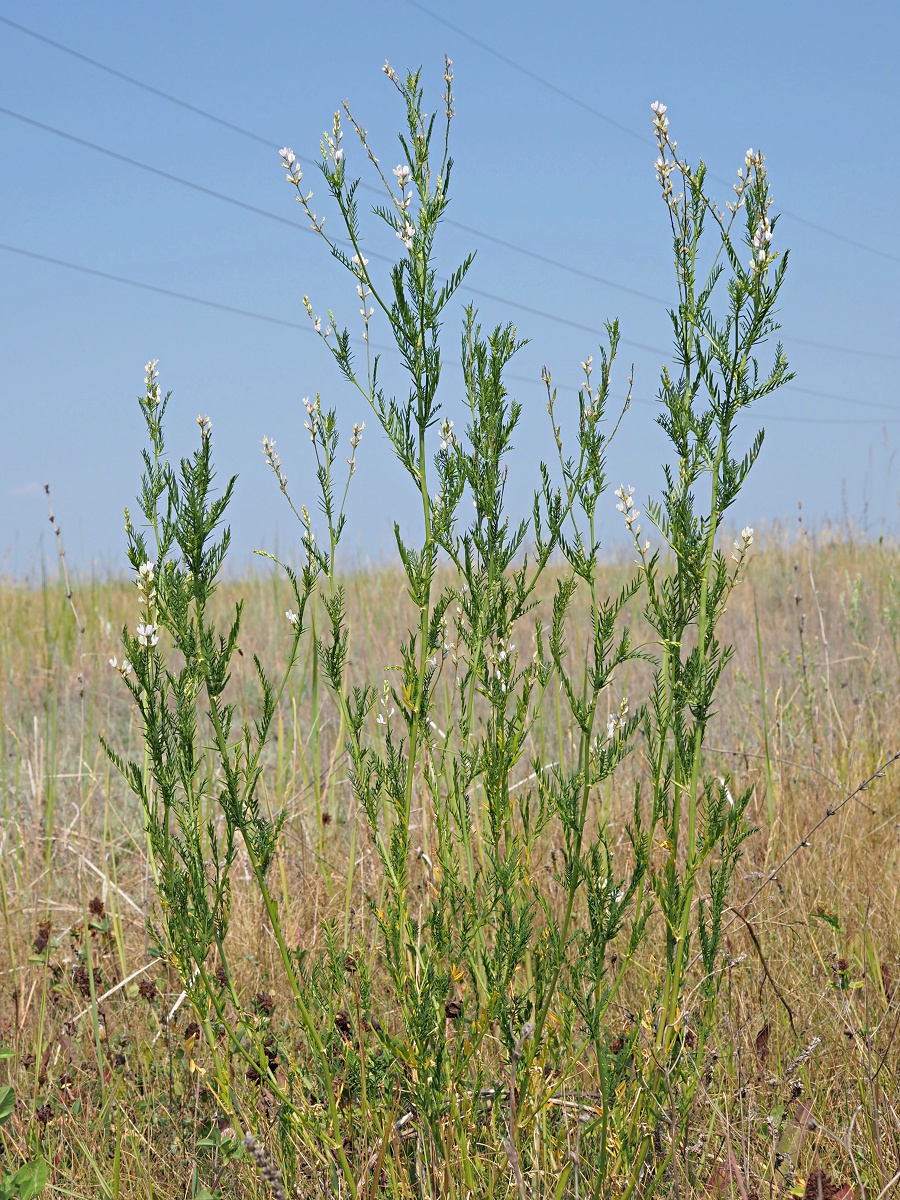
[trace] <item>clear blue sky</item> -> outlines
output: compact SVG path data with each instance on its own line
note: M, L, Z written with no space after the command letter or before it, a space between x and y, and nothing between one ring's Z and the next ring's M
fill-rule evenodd
M277 439L297 502L315 500L301 398L316 391L339 408L343 428L368 420L351 502L348 547L365 559L391 553L391 522L410 501L368 414L337 379L331 360L308 328L301 296L353 318L353 287L307 230L277 156L285 143L308 165L336 107L348 98L386 165L397 163L398 98L380 69L422 66L430 108L439 106L443 52L454 59L456 102L452 219L481 233L447 226L442 263L478 249L470 280L485 325L512 319L530 343L516 361L512 385L526 408L513 498L526 498L535 461L549 450L540 369L547 362L561 388L578 383L580 360L595 349L605 320L618 315L623 335L619 395L633 359L635 403L611 457L612 474L644 496L658 487L662 437L652 424L659 369L669 343L665 305L674 299L667 222L654 179L650 102L663 100L681 152L707 161L722 201L748 146L764 149L779 212L778 243L793 252L781 307L784 343L798 380L759 407L768 434L762 457L734 516L737 525L795 520L798 500L811 523L848 517L871 534L898 534L900 492L893 458L900 442L897 123L900 10L893 0L855 5L762 0L752 5L505 4L484 0L320 4L4 2L0 2L1 243L10 247L272 318L261 321L0 250L0 569L26 570L54 554L42 488L49 482L71 563L117 569L123 564L122 510L136 495L142 432L137 405L146 360L159 357L163 389L173 391L170 449L192 449L198 411L211 415L220 472L240 476L231 519L239 563L257 546L287 545L296 536L258 446L264 433ZM134 86L13 27L11 21L257 135L251 138ZM276 216L268 219L29 124L23 116ZM450 417L460 404L451 367L445 397ZM446 358L456 359L459 326L447 326ZM561 266L497 244L481 234L502 239ZM348 138L349 166L366 166Z

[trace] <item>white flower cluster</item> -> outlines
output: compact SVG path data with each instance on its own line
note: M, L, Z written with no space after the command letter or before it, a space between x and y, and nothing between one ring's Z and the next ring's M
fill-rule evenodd
M671 176L678 166L676 157L677 143L669 138L669 122L666 116L667 106L656 100L650 106L653 113L653 125L659 151L658 157L654 165L657 181L661 185L663 199L670 209L675 210L683 198L683 194L675 195L671 180ZM668 151L672 152L673 158L668 157Z
M371 291L364 279L361 279L356 288L358 296L362 302L362 306L359 310L364 319L365 326L367 331L370 318L374 313L374 307L366 307L366 301Z
M613 741L626 723L629 710L627 697L623 697L618 712L611 713L607 722L607 740Z
M440 448L442 452L446 452L454 448L458 443L456 438L453 433L454 423L451 419L443 419L440 429Z
M393 169L393 173L397 179L400 187L401 193L399 200L394 200L400 214L397 225L397 238L401 240L408 251L412 249L416 230L407 215L413 196L411 188L412 182L412 172L408 165L402 164Z
M394 715L396 710L392 704L389 709L390 689L386 680L383 686L383 692L379 702L381 711L379 711L376 717L376 723L382 726L386 726L390 718Z
M299 164L293 151L290 147L285 146L278 151L284 168L288 172L286 176L288 181L297 184L302 180L303 176Z
M304 422L304 427L309 432L311 442L315 445L321 424L321 401L318 393L314 402L308 397L303 397L303 402L309 419Z
M753 270L760 271L764 269L774 257L771 244L773 234L767 213L763 213L751 243L753 254L750 265Z
M155 581L155 567L152 562L147 561L140 566L136 583L142 602L150 609L156 606L157 595Z
M145 648L151 648L156 646L159 640L156 625L150 622L143 624L136 625L136 633L139 644Z
M266 460L266 464L273 470L279 483L281 490L285 491L287 486L288 480L282 469L282 465L280 457L276 449L276 443L275 439L264 435L262 442L262 447Z
M155 359L147 363L145 367L145 381L147 400L151 407L159 403L161 397L159 379L159 375L157 368L159 360Z
M732 560L740 566L744 560L754 539L752 527L747 526L741 531L740 540L736 540L733 544Z
M327 340L333 332L332 327L334 323L333 314L330 309L328 314L331 324L326 325L324 331L322 327L322 318L314 313L311 302L307 294L303 298L303 303L309 317L312 320L315 332Z
M636 537L640 536L641 529L639 525L635 526L636 519L640 516L640 512L634 508L634 503L633 499L634 491L633 487L622 484L614 493L618 500L616 510L624 514L627 529L634 532Z
M345 459L349 466L351 475L355 474L355 452L362 439L362 434L366 427L365 422L355 422L353 426L352 433L350 438L351 452L351 456Z
M340 112L336 111L334 115L333 129L331 134L326 132L320 145L324 168L328 173L328 160L332 161L334 172L338 169L344 157L344 152L341 146L342 134L340 119Z

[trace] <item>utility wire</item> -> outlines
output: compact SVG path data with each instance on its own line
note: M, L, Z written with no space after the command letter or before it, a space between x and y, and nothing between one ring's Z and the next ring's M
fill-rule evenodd
M270 140L227 120L135 78L106 64L10 19L4 16L0 16L1 23L129 84L191 112L252 140L272 148L273 144Z
M174 290L154 285L33 251L20 247L0 242L0 250L113 282L229 313L288 328L310 333L312 330L309 324L302 324L273 316L259 313Z
M652 140L612 118L608 115L496 49L416 0L404 0L412 7L443 25L521 74L627 135L647 145L653 145ZM856 240L786 209L780 209L781 214L816 231L853 247L895 263L900 263L900 257L878 248ZM709 173L711 178L729 186L732 182Z
M310 231L308 227L298 222L245 202L223 193L148 164L10 109L0 106L0 113L6 116L98 153L209 197L217 199L234 207L300 231Z
M256 216L263 217L301 232L312 232L310 227L163 170L5 107L0 105L1 114L118 161L204 195L221 201ZM583 332L595 335L598 331L595 326L577 323L553 313L531 307L479 289L466 282L463 286L466 291L475 296L509 305L523 311ZM667 350L622 338L621 344L667 357ZM394 260L388 256L368 249L368 256L393 265Z
M310 323L304 324L226 304L179 291L151 284L5 243L0 242L0 250L27 258L137 289L274 325L308 333L314 332ZM805 424L830 424L851 425L896 423L900 418L818 418L798 417L782 414L761 414L753 412L754 419L769 421L788 421ZM540 384L539 378L508 371L507 377L524 383ZM369 346L380 353L397 353L397 347L370 341ZM642 398L633 398L632 403L642 405L657 405L660 401ZM850 403L861 403L847 397L830 397ZM568 390L577 391L575 386L560 384ZM889 405L881 405L887 409L897 411Z
M0 16L0 22L17 31L135 87L214 123L269 149L275 148L275 141L219 116L149 84L6 17ZM597 275L445 216L445 223L469 234L565 272L669 308L663 299ZM406 0L410 4L453 30L515 69L644 144L650 144L646 138L514 61L414 0ZM864 350L792 337L793 342L828 351L900 361L900 354ZM786 214L831 236L841 236L793 214ZM363 182L364 189L371 191L379 190ZM873 253L885 254L870 247L862 247ZM859 245L850 239L843 238L852 244Z
M163 170L5 107L0 106L0 113L21 122L123 163L232 206L256 216L260 216L302 232L313 232L308 226L237 199L226 194ZM570 319L475 287L466 282L462 287L471 294L482 299L486 299L593 336L598 333L597 327ZM893 406L788 385L794 390L863 407L889 408ZM620 337L620 344L666 358L670 355L666 349ZM388 256L375 251L369 251L370 257L393 265L393 260Z

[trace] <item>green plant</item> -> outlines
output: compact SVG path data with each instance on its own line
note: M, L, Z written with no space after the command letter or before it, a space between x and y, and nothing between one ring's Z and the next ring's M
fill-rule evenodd
M41 1155L24 1163L14 1171L7 1171L0 1178L0 1200L31 1200L43 1192L49 1178L49 1165ZM0 1090L0 1128L6 1125L14 1113L16 1100L14 1089L10 1086L2 1086Z
M511 450L524 416L503 378L521 343L509 324L484 333L471 306L462 325L463 437L443 403L441 325L474 260L470 254L445 281L437 276L434 245L449 198L452 70L446 62L443 121L425 115L419 75L386 71L406 110L402 163L388 177L348 106L344 112L385 192L374 214L404 246L384 281L370 271L339 113L321 145L323 178L344 226L340 240L326 234L290 148L280 156L311 224L352 279L362 307L363 364L347 330L303 300L314 327L386 436L421 510L419 541L394 531L412 619L389 668L368 679L353 670L351 626L337 559L363 422L354 424L342 491L337 476L340 439L336 411L305 401L326 536L317 542L309 509L294 504L273 440L263 439L267 461L301 525L303 571L284 567L293 594L288 662L276 682L255 657L256 714L238 721L234 684L243 613L240 602L222 627L213 600L230 536L220 530L235 480L215 495L210 421L200 418L200 447L175 470L166 459L157 364L149 363L142 406L149 438L140 503L146 531L125 520L142 613L134 634L125 629L123 675L143 724L144 762L109 753L142 803L159 895L159 952L179 973L212 1061L209 1072L191 1057L190 1070L240 1133L257 1130L255 1088L275 1097L279 1151L288 1185L310 1175L355 1197L385 1172L398 1195L470 1194L506 1177L539 1194L546 1178L600 1195L650 1195L690 1164L682 1155L720 991L722 923L744 839L750 793L709 772L703 750L718 685L731 653L716 633L754 538L746 527L729 559L720 547L722 527L762 446L761 432L742 457L734 449L737 416L790 378L780 344L767 371L756 355L770 334L787 259L771 249L775 224L762 155L749 151L726 216L706 196L704 170L678 158L662 105L654 105L659 179L673 234L679 303L671 312L678 370L662 372L660 424L673 447L662 500L646 504L660 547L643 538L631 486L615 492L638 562L609 595L600 580L607 451L626 409L606 432L619 330L610 323L597 370L588 356L574 421L561 416L550 372L544 371L556 465L540 464L530 518L514 519L505 502ZM343 919L323 926L324 954L310 955L291 939L288 890L271 884L287 812L266 807L271 730L306 635L312 662L329 693L354 795ZM227 946L238 854L244 854L286 988L287 1024L272 1020L273 1001L243 996ZM388 325L408 378L406 394L386 389L368 335L375 314ZM612 843L601 799L623 776L636 757L628 833ZM560 733L552 760L539 731L552 694ZM375 861L365 880L356 880L358 826ZM652 670L646 702L636 703L625 682L641 679ZM650 638L635 644L639 605ZM617 1032L626 996L632 1015Z

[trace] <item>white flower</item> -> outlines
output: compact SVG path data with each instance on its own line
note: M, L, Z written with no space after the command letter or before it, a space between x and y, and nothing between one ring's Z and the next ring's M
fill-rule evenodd
M289 167L296 161L296 157L293 151L290 147L285 146L279 150L280 157L285 165Z
M136 633L138 641L141 646L149 648L157 645L159 640L155 626L151 623L147 623L146 625L138 624L136 628Z
M619 724L618 714L611 714L607 723L607 740L613 740L616 734Z
M658 116L663 116L667 110L667 106L658 101L651 103L651 110Z
M341 162L344 153L342 147L335 150L333 157L335 164L339 164Z
M405 189L411 178L411 171L408 165L398 165L398 167L394 168L393 173L397 178L400 184L401 188Z
M616 507L618 511L625 513L633 508L633 502L634 488L623 484L615 491L614 495L618 498L619 502Z
M615 495L619 501L616 507L618 511L624 514L627 528L631 530L634 522L640 516L640 512L634 508L633 494L635 488L622 485L616 490ZM637 527L637 536L640 536L640 527Z
M403 242L407 250L411 250L412 248L415 229L413 225L407 221L398 231L396 236Z
M369 260L359 255L354 255L351 260L354 266L355 266L359 269L368 265Z
M299 621L299 615L289 608L289 609L285 611L285 616L290 624L295 627L296 627Z
M732 560L736 563L741 564L746 556L748 550L754 539L752 527L747 526L741 532L740 541L736 540L733 544L734 551L732 555Z

